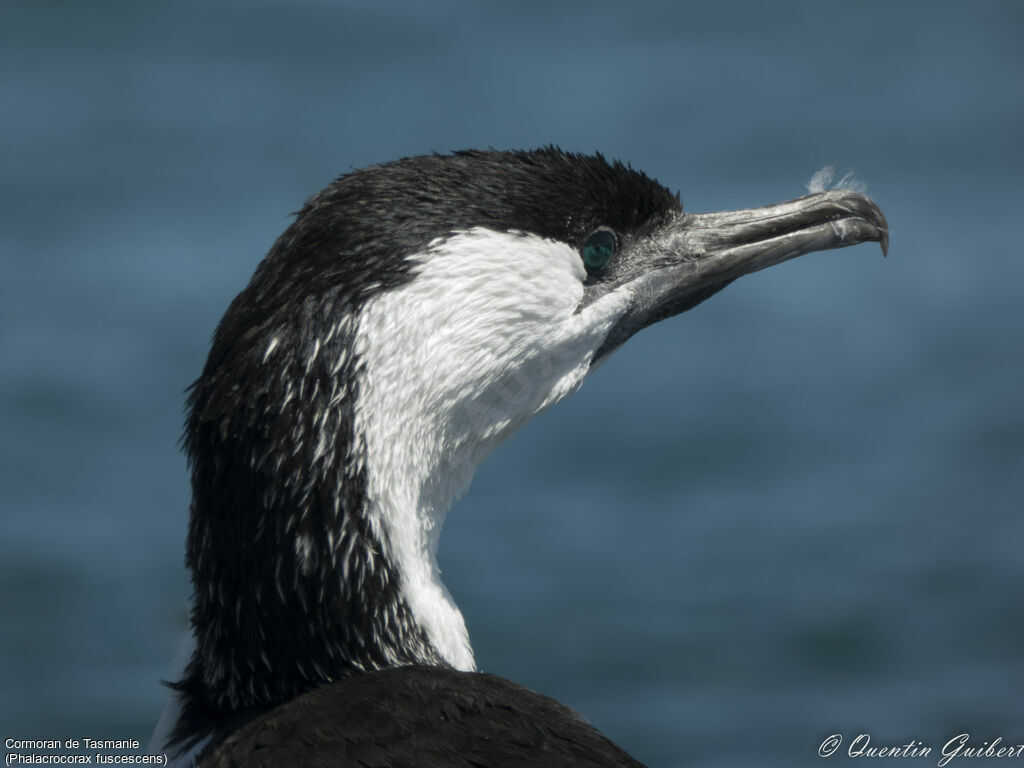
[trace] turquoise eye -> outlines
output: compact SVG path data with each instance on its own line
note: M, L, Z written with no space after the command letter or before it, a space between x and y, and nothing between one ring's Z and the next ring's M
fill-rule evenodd
M616 250L616 239L614 233L607 229L599 229L590 235L581 249L581 255L588 273L592 274L605 268Z

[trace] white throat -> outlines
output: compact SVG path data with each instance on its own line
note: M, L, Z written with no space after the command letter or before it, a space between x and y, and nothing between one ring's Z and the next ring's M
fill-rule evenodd
M614 291L580 310L585 272L579 254L568 245L530 235L475 228L431 243L425 252L409 257L417 263L414 280L367 301L360 318L355 349L364 364L356 410L356 436L365 441L367 464L367 507L370 521L402 581L402 593L419 625L443 659L459 670L476 668L465 622L441 579L436 556L441 527L448 508L468 487L476 468L504 438L540 411L576 390L590 369L590 361L629 302L628 288Z

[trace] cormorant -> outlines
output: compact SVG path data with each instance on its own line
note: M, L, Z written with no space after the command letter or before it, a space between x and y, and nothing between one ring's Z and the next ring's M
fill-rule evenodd
M740 276L810 252L877 240L887 250L887 222L878 207L861 193L834 190L756 209L704 214L684 213L678 196L642 173L618 162L548 148L535 151L469 151L404 159L345 174L306 202L221 319L203 372L190 391L185 438L193 491L186 557L194 589L191 616L194 649L156 738L157 749L204 766L639 766L565 705L492 675L478 672L461 612L440 580L436 554L443 517L495 446L534 415L576 391L588 373L641 328L695 307Z

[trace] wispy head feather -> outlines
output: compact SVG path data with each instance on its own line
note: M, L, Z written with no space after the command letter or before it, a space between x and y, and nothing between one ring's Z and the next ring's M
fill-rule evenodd
M809 193L819 193L830 189L835 190L848 190L866 194L867 184L856 178L855 173L851 170L834 183L835 175L835 169L833 165L827 165L816 172L807 183L806 187Z

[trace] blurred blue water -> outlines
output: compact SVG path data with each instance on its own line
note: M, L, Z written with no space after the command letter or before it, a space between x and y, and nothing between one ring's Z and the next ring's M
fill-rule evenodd
M746 206L794 197L821 165L854 168L890 218L893 244L887 261L872 246L812 256L741 281L699 309L642 333L601 369L573 399L536 420L500 449L450 516L441 550L445 578L467 617L479 664L574 705L623 746L652 765L811 765L826 735L869 732L877 743L942 743L959 733L1024 743L1024 561L1024 349L1019 294L1024 272L1018 220L1024 205L1024 7L1016 3L753 3L545 4L256 2L82 3L16 1L0 7L0 501L0 736L146 738L164 702L159 685L185 623L188 588L181 560L189 492L179 438L184 389L199 372L215 322L302 199L348 168L438 149L557 145L625 159L677 190L693 211Z

